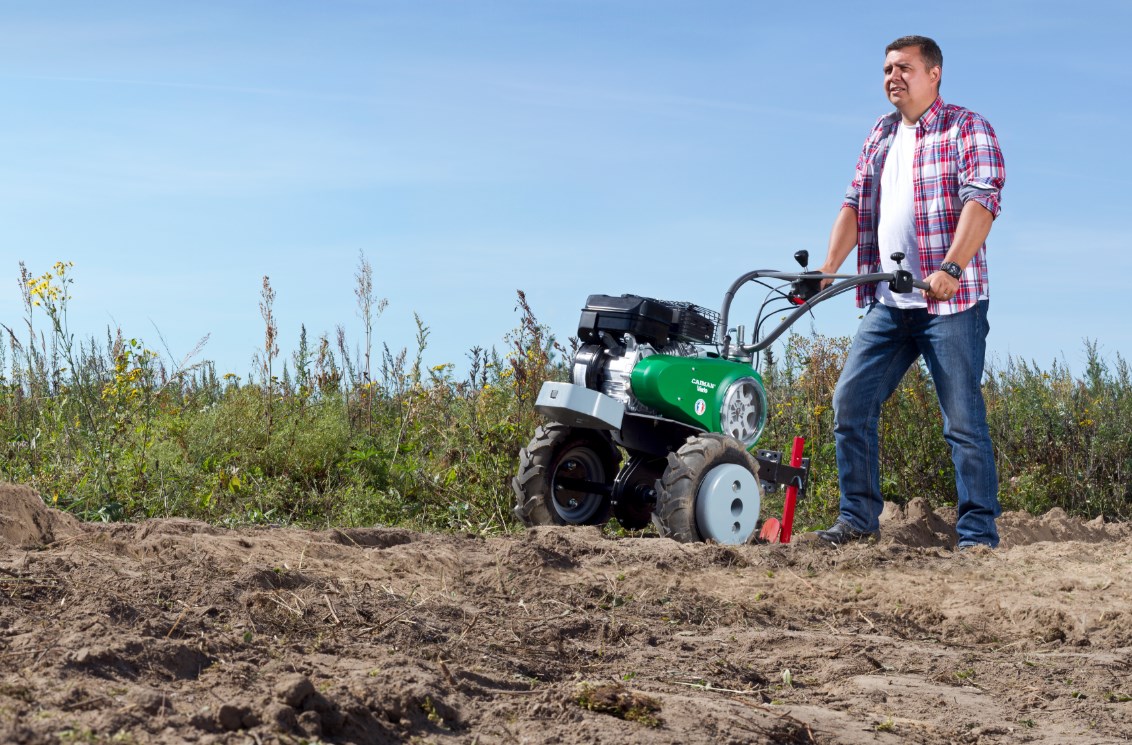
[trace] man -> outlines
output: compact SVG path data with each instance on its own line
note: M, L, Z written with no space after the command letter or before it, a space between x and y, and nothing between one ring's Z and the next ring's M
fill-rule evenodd
M841 498L839 518L830 529L816 533L821 540L834 545L876 537L883 505L879 475L878 422L881 407L919 356L923 357L935 385L943 415L943 434L949 445L956 473L959 548L998 545L995 519L1000 513L996 469L981 389L989 299L985 241L1000 210L1000 193L1005 181L1004 163L993 128L980 115L941 100L942 52L933 40L918 35L899 38L886 48L883 88L896 111L880 118L866 140L844 202L833 227L822 273L835 273L856 245L858 272L890 272L898 267L890 255L903 252L903 266L931 288L897 296L883 283L858 287L857 305L868 308L853 342L834 395L835 437Z

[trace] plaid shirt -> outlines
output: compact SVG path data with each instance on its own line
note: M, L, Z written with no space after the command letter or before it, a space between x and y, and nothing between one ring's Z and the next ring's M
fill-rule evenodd
M1004 161L992 126L980 115L937 99L918 121L913 171L915 220L920 266L925 277L938 269L952 243L962 208L972 198L997 217L1000 211L1000 194L1005 182ZM902 118L897 111L879 118L865 142L843 205L854 208L858 215L858 273L881 272L877 235L879 213L881 172L890 146ZM927 310L932 314L947 315L965 310L989 293L985 243L965 268L957 294L948 302L928 300ZM857 305L863 308L875 301L875 284L857 287Z

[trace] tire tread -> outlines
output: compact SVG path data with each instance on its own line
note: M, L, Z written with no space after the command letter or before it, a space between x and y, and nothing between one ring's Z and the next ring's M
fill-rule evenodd
M704 541L698 530L695 515L695 504L699 485L707 470L718 464L732 462L747 466L758 477L758 462L734 439L721 434L707 433L692 436L676 451L668 454L666 468L662 476L656 483L657 503L654 513L654 523L662 537L667 537L683 543Z
M574 439L588 440L590 444L611 469L607 476L612 481L621 459L620 453L609 438L594 430L580 430L561 423L553 422L536 428L534 436L528 445L520 451L518 471L510 483L516 499L512 512L519 521L529 527L540 525L567 525L549 503L550 498L547 470L559 449ZM589 523L599 523L608 519L609 509L607 504Z

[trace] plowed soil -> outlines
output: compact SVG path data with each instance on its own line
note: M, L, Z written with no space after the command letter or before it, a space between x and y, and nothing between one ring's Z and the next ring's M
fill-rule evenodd
M538 529L505 538L425 534L382 528L312 532L286 528L228 530L182 519L91 526L47 508L30 489L5 485L0 488L0 742L212 743L607 743L900 743L1127 742L1132 732L1132 530L1127 526L1073 520L1061 513L1003 516L1000 549L955 552L949 513L933 513L921 503L887 510L879 543L830 549L801 537L790 545L686 545L659 538L613 538L593 528Z

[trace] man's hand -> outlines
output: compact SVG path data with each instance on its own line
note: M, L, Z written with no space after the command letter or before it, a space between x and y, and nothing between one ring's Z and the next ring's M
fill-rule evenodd
M930 286L930 290L924 290L923 293L927 298L945 302L952 300L959 288L959 281L945 272L937 270L926 278L926 283Z
M817 271L823 274L833 274L837 272L838 268L829 268L828 263L819 268ZM820 282L820 289L823 290L835 281L831 279L822 279Z

